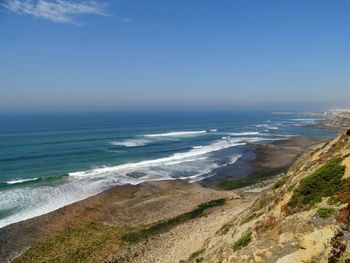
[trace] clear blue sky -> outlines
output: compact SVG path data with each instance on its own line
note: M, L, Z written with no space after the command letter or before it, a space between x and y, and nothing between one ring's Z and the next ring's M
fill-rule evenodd
M296 109L305 110L350 105L350 0L216 0L137 0L64 1L0 0L0 110L25 109L182 109Z

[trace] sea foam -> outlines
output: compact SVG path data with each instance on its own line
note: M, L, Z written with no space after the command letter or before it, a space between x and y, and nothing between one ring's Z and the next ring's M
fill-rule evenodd
M17 184L25 183L26 182L35 181L39 179L40 178L31 178L29 179L22 179L7 181L6 183L10 185Z
M137 139L132 139L120 141L114 141L110 142L111 145L118 146L133 147L144 146L152 142L152 140L150 140L139 138L135 138Z
M254 135L258 135L261 133L259 132L238 132L236 133L230 133L227 135L234 136L245 136Z
M112 167L104 167L78 172L70 173L70 179L60 185L51 186L49 185L43 185L39 187L29 187L14 189L10 191L4 191L0 192L0 206L4 212L9 211L17 210L19 211L4 218L0 219L0 228L9 224L44 214L98 193L114 185L133 184L137 184L146 181L177 179L170 176L171 171L190 171L193 175L177 177L191 182L197 181L209 176L211 170L217 168L218 164L214 162L206 155L212 152L235 146L245 144L240 142L240 138L232 138L229 140L220 140L208 145L181 153L176 153L170 156L156 159L124 164ZM126 176L126 173L134 170L145 172L147 175L139 179Z
M177 131L165 133L151 134L147 134L143 136L147 137L175 137L192 136L197 135L204 134L208 131L204 130L201 130L199 131Z
M127 139L119 141L111 141L110 144L115 146L134 147L138 147L147 145L158 141L167 140L173 140L177 138L186 137L190 137L199 136L204 134L208 132L205 130L200 130L198 131L177 131L164 133L139 135L135 138ZM213 129L209 131L212 132L217 131L216 129Z
M211 152L216 151L235 146L245 144L238 141L245 139L249 140L251 138L241 138L237 139L230 138L232 139L218 141L203 147L199 148L192 149L186 152L180 153L176 153L168 157L166 157L138 162L122 164L116 166L99 168L85 171L72 172L68 174L73 177L90 176L96 176L103 175L107 173L113 173L123 171L128 171L128 170L142 167L146 167L153 166L174 161L179 161L181 160L186 161L187 158L191 158L207 154Z

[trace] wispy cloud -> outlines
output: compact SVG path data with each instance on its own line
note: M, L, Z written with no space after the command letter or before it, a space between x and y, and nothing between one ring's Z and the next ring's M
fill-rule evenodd
M41 18L49 20L54 22L65 23L79 24L79 21L76 20L76 17L80 15L108 15L108 4L102 1L88 0L83 1L65 0L0 0L0 6L11 12L19 14L30 15Z

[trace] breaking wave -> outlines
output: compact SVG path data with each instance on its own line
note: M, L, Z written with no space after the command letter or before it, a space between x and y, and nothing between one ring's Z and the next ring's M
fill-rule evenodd
M152 142L153 141L145 139L139 138L141 139L134 139L119 141L113 141L109 143L112 145L117 146L134 147L143 146L148 144Z
M123 171L127 171L132 169L145 167L149 167L165 163L176 161L186 161L186 159L204 155L212 152L235 146L245 144L239 141L252 139L250 138L229 138L227 139L218 141L203 147L197 148L193 148L189 151L180 153L176 153L168 157L166 157L138 162L132 163L128 163L110 167L104 167L85 171L81 171L69 173L70 176L78 177L85 176L99 176L112 173ZM257 141L261 138L256 138Z
M208 131L204 130L199 130L201 131L178 131L165 133L153 134L147 134L143 136L145 137L175 137L192 136L202 134L204 134Z
M148 134L144 135L140 135L135 138L128 139L119 141L111 141L110 144L116 146L133 147L137 147L144 146L157 141L164 140L172 140L177 138L186 137L191 137L203 135L208 132L215 132L218 130L216 129L212 129L208 131L204 130L194 131L178 131L163 133Z

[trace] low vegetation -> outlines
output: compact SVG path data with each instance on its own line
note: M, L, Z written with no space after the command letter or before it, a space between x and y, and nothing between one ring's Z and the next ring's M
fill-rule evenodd
M203 255L204 249L202 249L197 251L193 253L192 253L189 259L190 260L192 260L197 263L201 262L205 259L204 258L199 256L201 255L202 253Z
M235 180L233 179L227 179L223 181L217 186L219 189L226 190L232 190L246 187L265 182L266 181L279 174L284 173L288 171L288 167L281 167L283 168L272 169L274 170L263 173L258 177L248 178Z
M265 213L261 212L259 213L253 213L249 215L242 219L244 220L241 221L241 225L245 224L253 220L258 218Z
M204 251L204 249L200 249L202 250L199 250L191 254L190 259L192 259L196 258L201 255Z
M227 224L229 225L225 225L221 230L221 235L226 235L229 231L233 225L231 224Z
M250 232L246 234L241 237L233 246L233 250L236 251L237 251L245 247L251 242L252 238L252 233Z
M241 188L253 185L259 183L263 182L265 180L269 178L247 178L249 179L244 179L236 180L228 179L222 182L217 187L223 190L232 190Z
M333 215L335 211L333 208L319 208L316 213L317 213L318 216L324 219L326 219Z
M121 237L124 240L133 243L160 233L165 232L176 226L185 222L202 216L206 210L210 208L224 205L226 201L225 199L216 199L199 205L197 208L189 212L180 215L171 219L159 222L148 227L127 233Z
M117 251L121 244L120 235L121 230L117 228L97 223L89 223L76 227L68 228L56 236L34 246L25 252L24 254L12 261L16 263L41 262L69 263L70 262L101 262L106 254L112 251Z
M337 193L343 190L345 186L345 180L342 178L344 174L345 168L341 163L343 158L334 158L318 169L314 173L307 177L301 180L299 184L295 189L291 198L288 204L291 208L301 207L305 206L312 205L321 201L323 197L327 197L332 196Z
M273 187L275 189L281 188L284 184L285 186L286 181L287 183L288 178L289 177L285 176L284 177L275 183Z
M327 204L330 205L339 205L340 203L339 199L338 201L337 198L334 196L332 196L330 197L329 198L327 201Z

